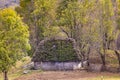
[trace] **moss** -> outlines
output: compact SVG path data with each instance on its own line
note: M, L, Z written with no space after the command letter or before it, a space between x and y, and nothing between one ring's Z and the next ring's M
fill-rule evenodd
M55 61L53 62L58 61L62 62L67 61L76 61L80 60L78 59L76 54L73 48L72 42L64 40L49 40L51 41L47 41L46 43L43 44L45 45L40 47L40 51L41 52L37 53L36 57L35 55L36 61L40 62L38 61Z

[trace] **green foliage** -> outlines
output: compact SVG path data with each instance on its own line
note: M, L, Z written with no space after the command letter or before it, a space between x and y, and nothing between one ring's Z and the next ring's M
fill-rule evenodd
M59 32L60 34L60 30L59 27L53 26L49 27L51 28L46 28L44 33L42 34L46 37L50 37L48 38L52 37L55 37Z
M95 24L98 24L96 27L97 32L96 30L97 37L96 35L97 39L98 37L97 42L98 40L97 44L94 45L96 45L100 48L106 50L104 49L109 49L110 47L110 43L116 39L117 32L115 32L116 30L116 26L114 26L114 21L113 17L115 12L114 11L113 7L114 7L111 0L100 0L98 3L99 7L98 5L97 10L99 10L97 16L100 16L95 18L98 20L98 23Z
M0 71L5 72L3 71L8 71L14 64L15 66L16 61L27 51L25 50L29 50L30 48L29 41L29 37L28 26L24 24L19 16L14 10L7 8L9 9L6 9L0 10L0 36L1 34L0 39Z
M56 17L56 12L55 12L57 5L57 0L21 0L20 3L20 7L16 8L16 11L21 14L21 15L23 18L24 22L28 24L30 32L30 40L32 48L32 51L29 51L29 53L33 53L35 51L37 44L38 46L39 41L44 39L47 36L54 34L55 29L53 32L51 32L49 31L54 29L51 27L55 26L54 22Z
M27 7L31 0L20 0L20 6L25 8L26 7Z
M118 6L117 7L117 11L118 9L117 14L118 14L117 19L117 25L118 23L117 27L120 31L120 0L118 0L116 1Z
M41 30L39 34L43 35L43 36L45 35L41 34L45 32L47 28L52 28L50 27L54 25L54 21L56 18L56 11L55 13L56 7L56 0L37 0L35 1L34 2L34 9L32 15L32 19L35 20L36 25L40 28L38 29Z

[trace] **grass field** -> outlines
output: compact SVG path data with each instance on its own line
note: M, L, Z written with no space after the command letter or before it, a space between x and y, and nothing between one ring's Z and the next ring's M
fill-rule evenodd
M16 80L120 80L120 74L119 73L115 73L103 72L98 73L94 72L78 71L47 71L43 72L39 71L33 71L28 74L22 75L15 79Z
M20 61L17 62L16 67L11 69L8 75L9 75L9 80L120 80L120 73L116 73L102 72L94 72L78 71L48 71L34 70L30 70L28 74L23 74L24 68L23 70L22 66L25 65L31 61L31 58L30 57L26 57L24 58ZM3 76L4 75L0 74L0 80L3 80ZM115 59L115 57L114 59L112 55L111 61L114 61ZM113 62L114 63L113 65L117 64L114 62Z
M120 80L120 73L116 73L102 72L93 72L79 71L48 71L34 70L30 70L28 74L23 74L23 71L25 70L18 70L17 72L13 73L9 73L9 80ZM0 80L3 80L3 76L1 74L0 76Z

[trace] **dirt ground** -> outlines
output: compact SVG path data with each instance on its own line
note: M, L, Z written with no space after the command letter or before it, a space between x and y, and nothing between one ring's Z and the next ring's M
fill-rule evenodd
M23 75L20 77L14 80L89 80L96 77L109 76L107 77L112 76L117 76L115 75L120 76L120 74L116 73L110 73L106 72L102 73L104 72L100 73L91 72L93 73L90 72L82 71L46 71L46 72L32 73L29 75Z

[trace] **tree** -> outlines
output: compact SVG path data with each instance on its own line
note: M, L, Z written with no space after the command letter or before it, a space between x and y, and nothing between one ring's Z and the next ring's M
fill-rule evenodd
M116 4L117 6L116 10L117 14L117 27L120 31L120 0L116 0Z
M68 37L71 38L75 39L75 40L77 44L76 47L77 45L76 49L77 48L79 52L77 53L79 57L82 61L86 61L84 60L88 59L89 55L86 59L86 55L84 54L89 54L90 52L90 39L91 41L89 33L91 29L90 30L91 23L92 25L90 18L91 14L93 10L93 6L95 2L94 0L92 1L84 0L78 1L80 0L66 0L68 1L62 0L60 4L59 3L58 12L58 18L60 29L62 29L63 33L64 31Z
M23 16L23 22L27 24L29 27L30 38L31 50L29 51L29 55L32 56L31 52L32 53L33 53L35 49L37 44L36 43L37 39L36 34L37 36L37 31L35 29L34 25L35 25L33 20L32 22L32 18L31 15L34 9L34 4L32 0L20 0L20 6L16 7L15 10L19 13L22 18ZM32 6L32 7L31 8L31 6Z
M106 67L105 68L106 64L105 58L106 54L106 50L110 49L110 44L113 40L114 42L115 37L115 33L116 27L114 25L114 20L113 18L114 14L113 5L111 0L99 0L97 4L99 5L97 8L97 13L96 13L98 17L97 18L98 24L96 28L97 32L98 36L97 34L98 39L96 40L98 40L95 45L96 45L97 50L100 55L102 61L103 67L103 71Z
M40 41L44 39L46 35L43 34L51 34L51 31L50 33L46 33L47 31L48 30L54 26L54 22L56 17L56 13L55 12L57 5L57 0L21 0L20 2L20 6L22 6L16 9L17 11L18 12L19 12L24 19L24 22L29 25L30 29L30 41L32 48L32 50L33 54L38 45Z
M1 34L0 39L0 72L1 70L4 74L4 80L8 80L8 78L7 74L11 67L15 65L16 61L20 59L20 57L28 50L26 49L30 49L29 40L29 35L28 26L22 22L22 21L19 15L17 15L17 14L14 10L7 8L8 9L4 9L0 10L0 36Z
M116 31L120 32L120 4L120 0L117 0L114 2L116 7L115 6L116 12L116 16L115 19L116 17L117 30ZM114 50L117 57L118 58L118 62L119 66L118 65L118 70L120 73L120 33L117 35L117 40L115 42L116 48Z

